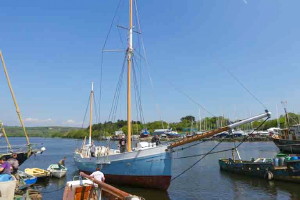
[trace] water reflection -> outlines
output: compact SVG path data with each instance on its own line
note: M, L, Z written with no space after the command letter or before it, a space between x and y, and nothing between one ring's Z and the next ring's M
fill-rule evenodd
M255 191L257 198L263 196L268 197L271 199L273 199L277 197L279 199L285 198L292 199L300 199L299 186L299 184L280 181L269 181L261 178L255 177L246 176L232 173L224 171L221 171L220 174L222 178L228 180L232 186L235 194L234 195L236 198L241 197L245 197L245 196L248 192L246 191L250 191L252 196Z
M136 194L134 195L140 196L146 199L147 200L151 199L164 200L170 200L170 198L168 194L168 192L164 191L151 189L137 188L133 188L121 186L117 186L118 188L127 192L131 194Z
M277 181L271 182L262 179L245 176L222 172L220 171L218 163L218 158L227 158L231 156L231 152L223 152L225 153L209 155L194 167L176 180L172 182L167 192L156 190L118 186L117 187L127 192L141 196L148 200L171 200L218 199L300 199L299 184L289 183ZM20 169L30 168L35 167L45 169L51 164L56 163L65 156L67 156L66 165L68 169L67 176L61 179L51 178L47 181L39 182L37 185L41 190L43 194L43 199L47 200L58 199L62 198L65 182L73 179L73 177L78 175L78 171L73 160L73 153L75 148L81 145L81 140L51 138L31 138L32 143L44 143L47 150L41 155L33 156L22 165ZM245 143L238 149L243 159L251 159L251 157L272 157L277 154L278 150L272 142L253 142L249 143ZM173 153L173 157L178 158L184 156L209 152L208 151L217 144L213 141L209 141L185 150ZM185 159L173 159L172 173L174 177L193 164L198 158L189 158ZM215 150L219 150L233 147L233 143L224 142ZM24 142L24 138L11 138L12 142L20 143ZM117 142L111 141L110 144L111 147L116 147ZM100 144L107 144L107 141L94 141Z

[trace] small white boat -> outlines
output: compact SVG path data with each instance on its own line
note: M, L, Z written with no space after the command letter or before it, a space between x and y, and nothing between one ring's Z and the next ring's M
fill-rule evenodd
M17 181L16 180L14 176L6 174L2 174L4 175L0 175L0 194L1 192L0 200L13 200L14 198L14 194L16 186Z
M47 169L49 172L50 170L51 175L57 178L60 178L66 175L67 171L67 168L62 165L59 166L58 164L51 164Z

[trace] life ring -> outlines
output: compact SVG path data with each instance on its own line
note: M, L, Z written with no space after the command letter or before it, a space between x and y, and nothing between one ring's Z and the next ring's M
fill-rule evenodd
M265 176L266 179L268 180L272 180L274 177L272 172L270 171L266 171Z

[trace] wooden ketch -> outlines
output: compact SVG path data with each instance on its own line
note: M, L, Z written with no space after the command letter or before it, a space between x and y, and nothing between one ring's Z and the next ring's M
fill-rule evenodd
M127 28L128 32L128 40L126 53L127 65L127 124L128 128L127 141L127 152L121 154L118 149L114 149L104 146L96 146L95 157L93 157L90 151L90 142L74 152L74 160L75 164L80 171L91 173L95 171L98 166L105 175L107 183L123 184L124 185L158 189L163 190L167 190L170 184L172 175L172 149L182 145L206 138L241 125L247 123L271 116L268 111L262 114L253 117L219 129L207 132L201 135L197 135L190 138L184 139L169 145L160 145L156 146L156 144L144 142L137 143L136 149L131 147L131 134L132 130L131 125L131 76L132 58L134 54L133 43L133 0L129 0L129 27ZM90 120L90 138L92 125ZM90 111L91 116L92 111Z

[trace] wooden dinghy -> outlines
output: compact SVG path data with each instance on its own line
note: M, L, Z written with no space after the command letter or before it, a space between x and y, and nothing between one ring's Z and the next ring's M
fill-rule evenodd
M26 168L25 170L25 174L26 173L33 176L37 177L38 179L45 178L49 177L51 173L49 171L38 168Z

